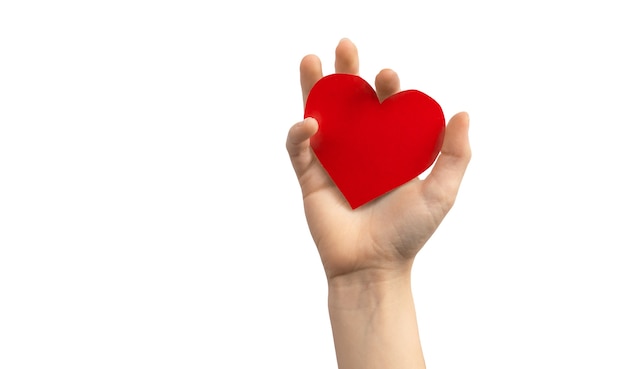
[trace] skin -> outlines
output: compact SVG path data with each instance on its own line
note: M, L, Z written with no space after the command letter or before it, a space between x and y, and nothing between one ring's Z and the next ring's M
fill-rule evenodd
M442 150L429 175L423 179L416 178L402 186L354 210L348 204L318 161L309 144L310 137L316 133L318 126L315 119L309 118L296 124L289 130L286 147L302 191L305 212L310 232L319 252L329 285L329 309L339 369L358 368L425 368L419 337L411 288L411 270L415 256L431 236L454 204L462 179L471 157L468 135L469 117L463 111L453 116L447 124ZM359 75L359 61L357 48L349 39L342 39L336 47L335 72ZM302 59L300 67L302 93L304 102L315 83L323 77L320 59L314 55L307 55ZM375 87L380 101L400 91L400 79L392 69L384 69L376 76Z

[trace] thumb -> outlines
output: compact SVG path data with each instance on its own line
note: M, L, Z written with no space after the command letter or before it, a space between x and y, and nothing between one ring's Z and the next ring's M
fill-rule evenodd
M299 177L314 159L314 157L310 149L310 138L318 131L318 122L313 118L309 117L291 127L288 133L286 143L286 148L289 154L293 166L297 176Z

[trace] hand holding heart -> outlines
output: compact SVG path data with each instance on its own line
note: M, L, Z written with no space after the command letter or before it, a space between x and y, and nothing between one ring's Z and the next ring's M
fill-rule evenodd
M440 151L444 136L445 124L443 112L438 103L426 94L416 90L402 91L387 98L381 103L374 89L363 79L358 76L349 74L332 74L319 80L309 93L305 107L305 117L314 117L318 123L318 132L311 137L310 144L317 158L353 209L357 208L415 178L432 165Z
M292 127L289 132L286 145L302 190L305 212L312 236L317 245L328 279L371 271L378 275L409 271L416 254L431 236L452 206L471 155L468 137L468 117L466 113L459 113L451 118L446 128L440 154L428 176L422 180L416 177L380 197L353 209L321 164L311 146L311 139L319 129L318 122L313 118L308 118ZM337 45L335 67L336 73L358 75L359 63L356 47L348 40L344 39ZM320 60L314 54L304 57L300 65L302 91L305 104L314 85L323 77ZM386 68L378 74L375 81L377 97L382 102L401 91L398 74Z

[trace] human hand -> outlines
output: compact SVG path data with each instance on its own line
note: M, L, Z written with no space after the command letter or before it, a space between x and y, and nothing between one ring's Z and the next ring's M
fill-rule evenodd
M315 119L308 118L292 127L288 134L286 146L302 190L305 213L311 234L319 252L329 282L337 278L364 274L385 278L390 275L409 273L415 256L435 231L453 205L462 179L471 156L468 137L469 119L467 113L458 113L450 119L445 131L445 136L441 152L430 173L424 180L416 178L386 194L356 209L352 209L319 162L311 148L309 139L317 132L318 125ZM359 74L359 62L357 49L351 41L343 38L336 48L335 73ZM301 84L304 102L315 83L323 77L320 59L314 55L308 55L303 58L300 66ZM375 78L375 88L380 101L400 91L400 82L396 72L384 68Z

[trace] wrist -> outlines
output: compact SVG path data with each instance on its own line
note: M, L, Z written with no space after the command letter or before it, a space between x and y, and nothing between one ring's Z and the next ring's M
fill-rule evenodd
M396 304L401 301L412 302L411 279L411 270L409 265L409 267L390 270L364 270L330 278L328 279L329 305L329 309L345 309L349 310L358 309L367 309L376 308L388 303L392 304Z
M353 273L329 279L329 311L339 368L357 368L361 369L380 368L425 368L420 342L412 293L410 268L386 271L380 270L370 270Z

